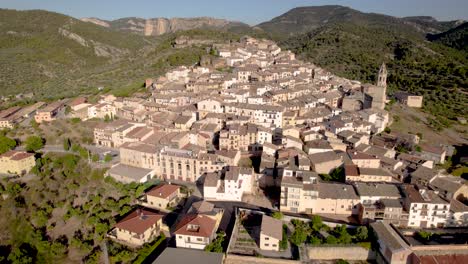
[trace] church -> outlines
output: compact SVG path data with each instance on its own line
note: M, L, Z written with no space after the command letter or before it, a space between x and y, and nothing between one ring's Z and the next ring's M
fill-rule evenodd
M385 106L386 98L387 80L388 72L385 63L383 63L380 68L378 76L376 85L368 84L363 85L360 90L356 90L352 91L347 95L343 98L342 105L342 109L345 111L356 111L364 109L379 109L383 110Z

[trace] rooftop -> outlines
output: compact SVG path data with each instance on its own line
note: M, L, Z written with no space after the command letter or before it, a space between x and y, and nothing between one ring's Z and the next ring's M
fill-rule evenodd
M146 193L147 195L162 198L167 198L171 195L176 192L180 189L180 186L169 184L162 184L154 187Z
M261 233L270 237L277 238L275 239L282 240L282 221L263 214L262 218L261 229Z
M128 215L114 226L117 228L122 229L129 231L133 233L141 234L155 225L159 220L163 218L163 215L148 210L142 209L137 209Z

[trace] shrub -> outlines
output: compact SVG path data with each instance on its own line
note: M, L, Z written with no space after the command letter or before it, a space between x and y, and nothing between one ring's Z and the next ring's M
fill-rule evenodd
M357 228L356 233L356 238L360 241L362 241L367 240L368 236L368 231L367 227L363 226L361 226Z
M0 154L2 154L16 147L16 141L13 139L9 138L5 136L0 136Z
M25 149L29 152L35 152L42 148L44 145L44 141L41 137L35 136L29 136L24 143L25 145Z
M280 220L283 218L283 214L280 212L274 212L272 215L273 218Z

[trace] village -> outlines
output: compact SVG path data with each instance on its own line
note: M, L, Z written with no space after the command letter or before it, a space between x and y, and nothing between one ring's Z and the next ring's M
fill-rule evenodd
M401 92L387 97L387 67L381 64L376 84L367 84L339 77L315 65L298 60L292 52L283 50L273 41L245 37L237 42L214 44L209 48L218 57L195 66L180 66L159 77L145 79L145 92L126 97L117 97L111 94L102 95L97 103L91 103L84 97L47 103L40 102L24 107L16 106L0 112L0 128L8 129L26 124L30 119L39 124L61 119L100 120L93 130L93 145L96 149L111 150L116 154L105 175L125 184L158 181L157 185L147 190L137 201L139 206L124 217L107 233L108 238L130 247L140 247L163 236L169 240L169 245L153 263L169 263L173 257L206 259L207 263L310 263L315 260L329 261L343 259L350 261L374 260L380 263L422 263L449 255L466 260L466 241L459 244L441 238L467 234L468 221L468 186L463 178L452 176L438 166L454 155L455 147L435 142L422 142L417 133L411 134L387 131L393 120L385 106L392 100L406 107L422 108L423 97ZM26 174L36 165L34 155L23 150L10 150L0 156L0 174ZM431 235L440 238L428 245L416 241ZM358 246L371 241L371 233L376 236L377 248ZM317 239L307 244L300 232ZM348 230L356 239L345 239ZM348 245L337 250L338 244ZM263 258L276 262L261 262Z

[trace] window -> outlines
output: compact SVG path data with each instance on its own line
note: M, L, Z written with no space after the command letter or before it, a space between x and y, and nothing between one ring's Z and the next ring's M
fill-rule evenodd
M269 245L270 244L266 243L263 245L268 247Z
M269 237L265 237L265 240L269 240Z
M201 238L197 238L197 241L203 241L203 239Z

